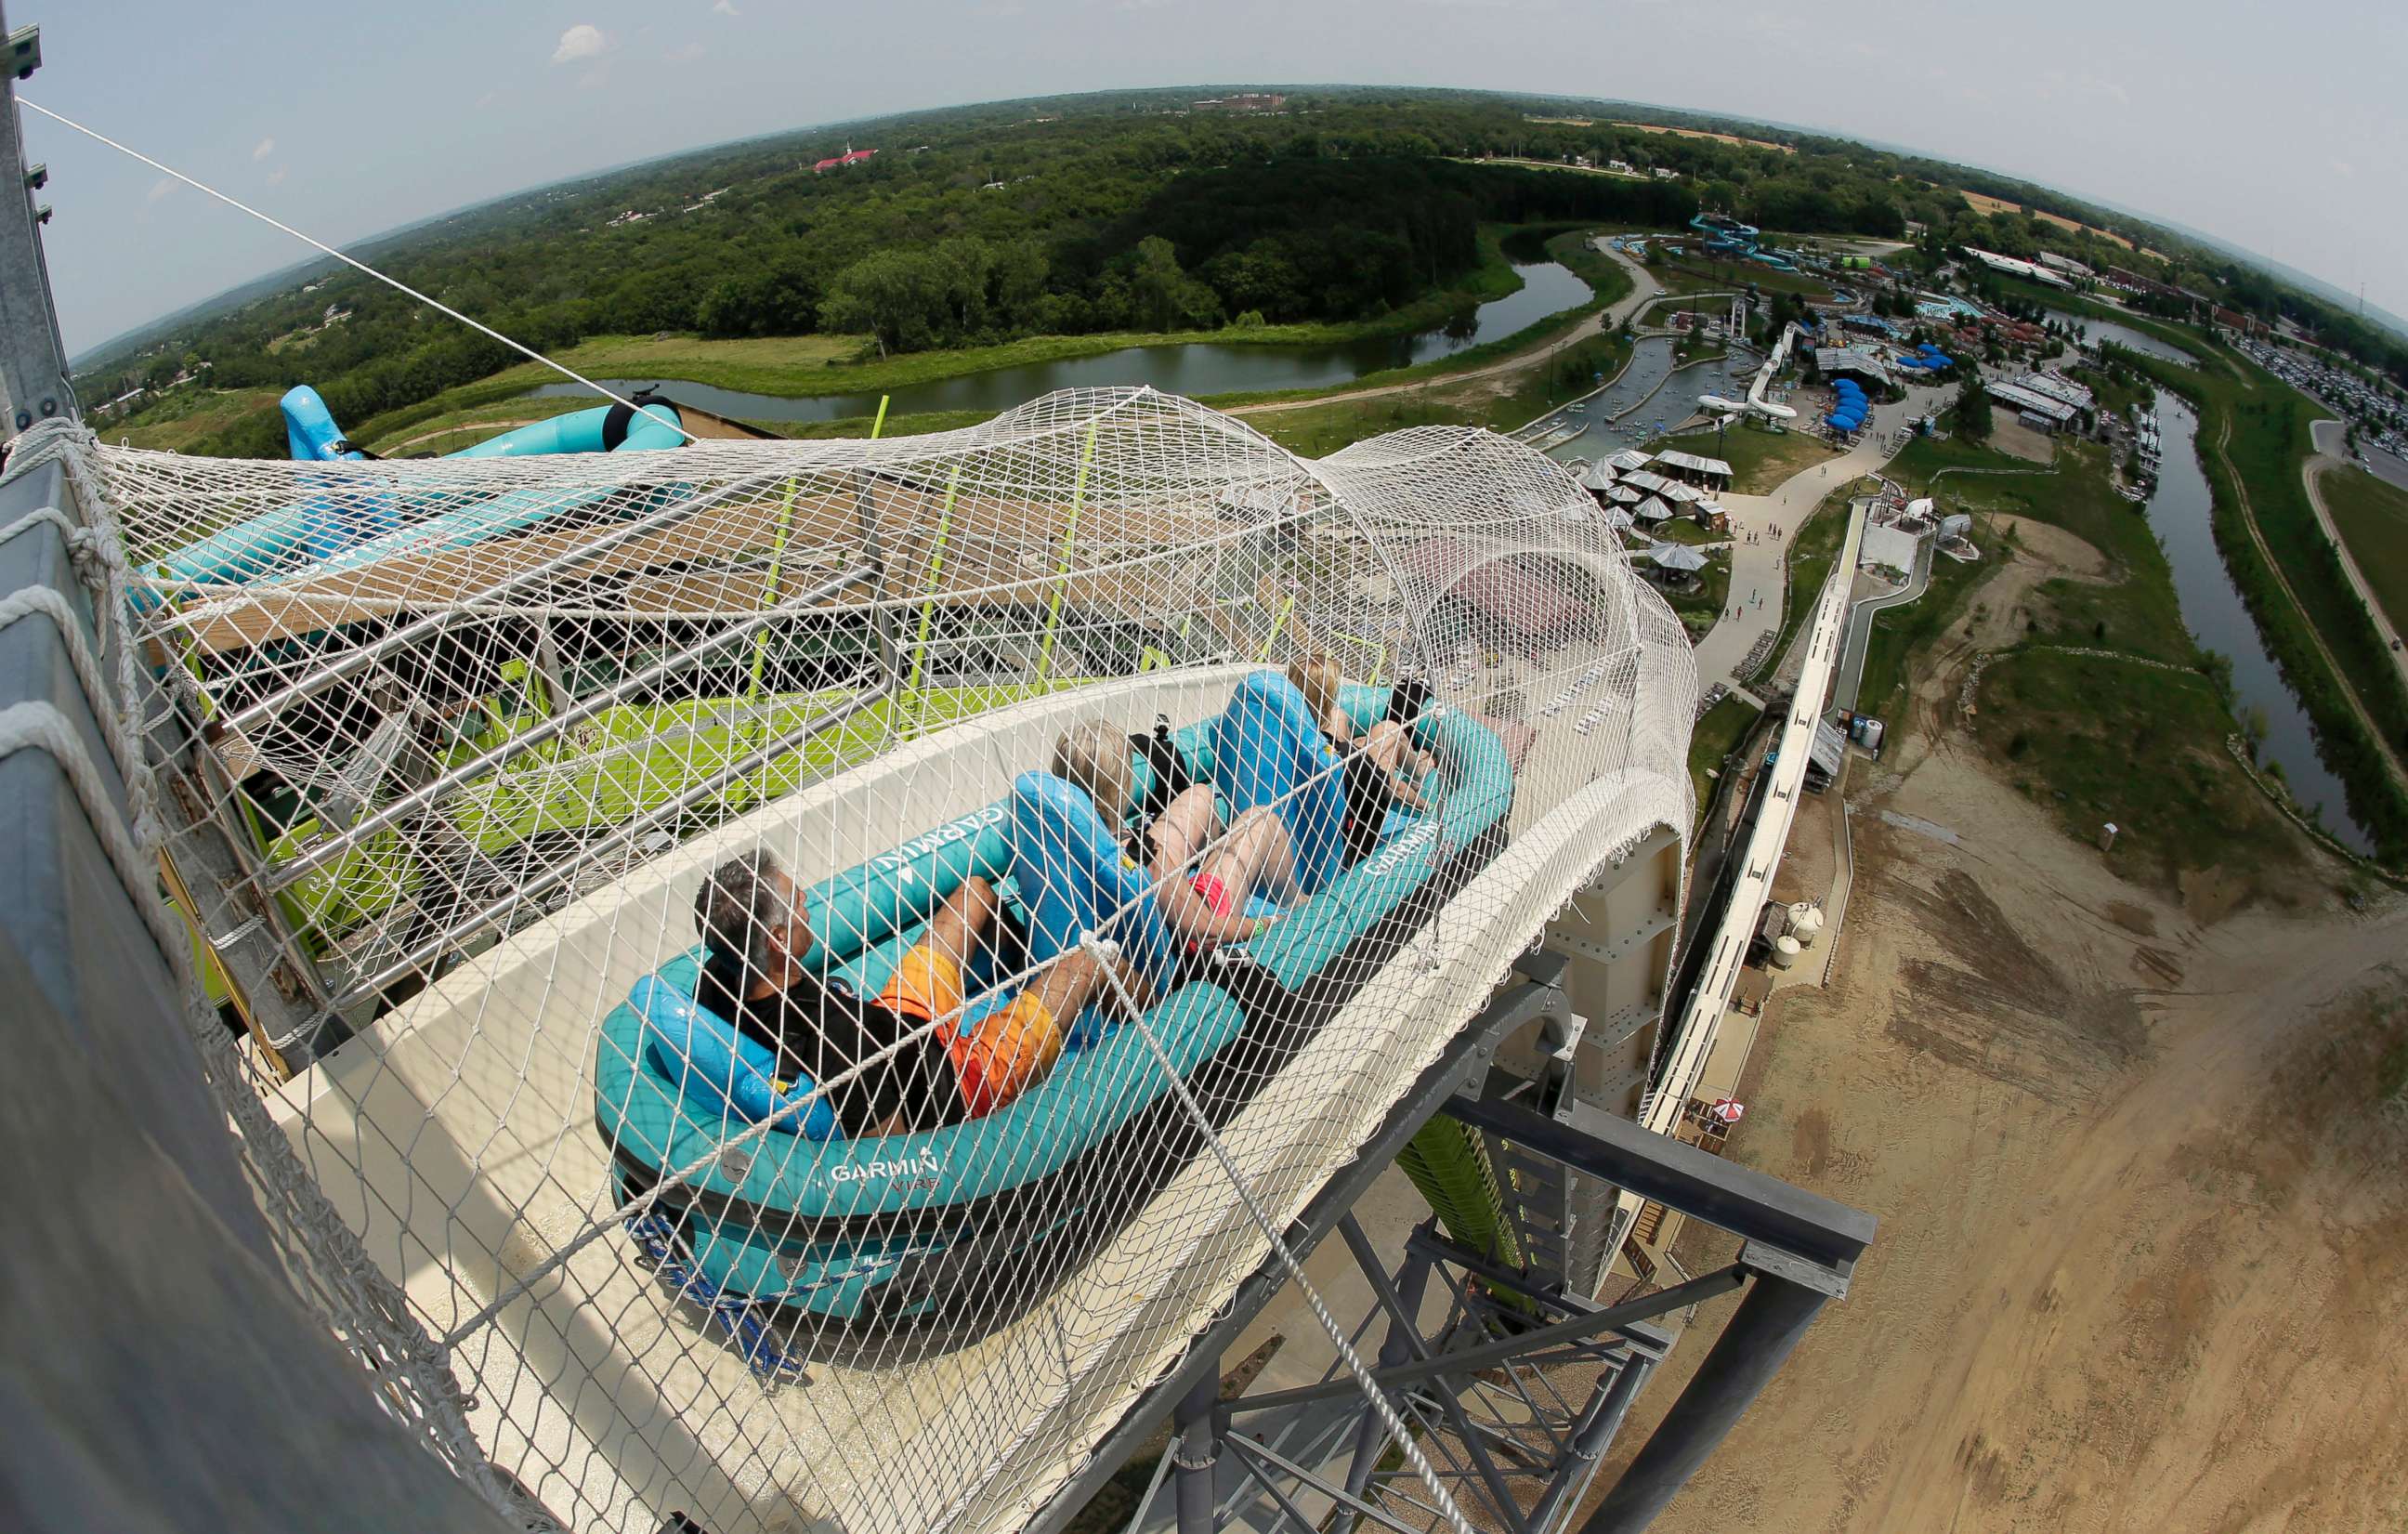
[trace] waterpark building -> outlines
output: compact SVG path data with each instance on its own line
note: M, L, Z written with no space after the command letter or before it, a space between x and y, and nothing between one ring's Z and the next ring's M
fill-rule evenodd
M1876 386L1886 387L1893 381L1889 367L1877 353L1866 348L1820 346L1814 349L1814 364L1827 379L1854 377Z
M2061 431L2072 423L2077 413L2076 409L2068 403L2018 382L1996 382L1985 385L1985 391L1995 402L2015 409L2024 423L2044 431Z
M1708 490L1720 491L1728 489L1735 473L1727 461L1668 450L1656 455L1655 463L1665 474Z
M1995 272L2070 291L2072 285L2069 280L2056 271L2032 262L1967 246L1964 254Z

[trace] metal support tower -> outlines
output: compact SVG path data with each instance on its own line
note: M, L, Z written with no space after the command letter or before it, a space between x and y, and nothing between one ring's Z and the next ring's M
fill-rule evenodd
M1300 1250L1336 1230L1360 1267L1375 1303L1354 1331L1359 1352L1378 1351L1373 1375L1469 1518L1512 1534L1570 1530L1636 1397L1674 1342L1666 1319L1733 1290L1745 1293L1694 1378L1579 1531L1617 1534L1646 1527L1722 1441L1828 1299L1841 1297L1875 1228L1873 1218L1572 1098L1564 1077L1543 1085L1494 1065L1498 1044L1524 1029L1562 1016L1561 954L1532 956L1344 1175L1331 1183L1287 1239ZM1335 1516L1407 1534L1445 1527L1352 1378L1335 1366L1320 1383L1220 1399L1221 1355L1280 1286L1278 1269L1267 1268L1149 1398L1177 1400L1169 1446L1128 1528L1209 1534L1226 1529L1303 1534ZM1351 1209L1407 1137L1436 1112L1448 1113L1528 1161L1663 1205L1739 1239L1730 1262L1664 1288L1643 1283L1612 1303L1581 1292L1554 1263L1506 1268L1424 1224L1410 1234L1393 1269L1356 1222ZM1058 1530L1159 1423L1159 1407L1132 1414L1082 1476L1030 1527Z
M41 419L80 417L71 388L38 228L50 216L48 208L36 206L36 195L47 180L46 167L25 165L13 86L40 66L39 28L28 26L10 33L0 14L0 36L5 36L7 69L0 81L0 174L15 178L20 189L17 194L0 194L0 387L7 394L9 424L0 437L11 438Z

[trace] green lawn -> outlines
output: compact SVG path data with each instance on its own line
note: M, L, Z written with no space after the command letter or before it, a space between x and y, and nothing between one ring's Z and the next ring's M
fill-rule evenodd
M1937 560L1930 592L1918 603L1885 611L1876 621L1859 694L1860 707L1878 715L1892 711L1937 638L1983 600L1983 585L2013 541L1990 518L2006 514L2060 528L2095 548L2108 562L2105 581L2059 578L2042 582L2026 600L2029 615L2015 645L1984 673L1975 736L2022 791L2044 806L2069 836L2091 841L2102 821L2114 821L2125 831L2113 856L2118 870L2140 882L2172 889L2183 871L2219 865L2254 882L2299 862L2300 839L2226 753L2222 742L2238 725L2180 617L2169 566L2143 514L2111 492L2104 448L2067 443L2054 473L1962 442L1912 443L1890 472L1913 492L1936 484L1943 510L1974 514L1973 540L1986 557L1972 566ZM2065 654L2059 646L2108 650L2179 667ZM1958 466L2017 468L2010 474L1938 473Z
M1759 710L1744 698L1734 695L1725 697L1698 721L1692 734L1688 763L1697 802L1701 814L1710 800L1713 784L1707 775L1710 770L1717 771L1759 716Z
M2299 837L2224 753L2220 740L2231 726L2229 713L2208 678L2100 658L2033 650L2004 657L1984 672L1975 736L2022 790L2076 840L2094 842L2104 821L2119 826L2110 866L2138 882L2171 887L2184 871L2219 866L2253 880L2299 860Z
M1767 495L1801 470L1837 456L1835 450L1809 432L1794 430L1778 434L1742 423L1727 430L1718 438L1713 434L1690 434L1648 446L1651 452L1669 447L1706 456L1719 457L1731 464L1734 473L1733 493Z
M104 442L126 441L138 448L179 452L256 412L275 409L281 392L271 388L219 391L187 387L136 414L127 423L103 423L94 428Z
M2396 629L2408 630L2408 495L2355 466L2323 472L2319 480L2320 493L2358 568Z
M2060 578L2043 583L2032 596L2034 638L2043 642L2100 646L2124 650L2186 667L2198 664L2199 653L2182 619L2163 552L2140 509L2112 493L2105 448L2068 441L2060 446L2062 467L2053 472L1985 450L1925 439L1910 445L1889 472L1913 493L1934 485L1942 511L2013 515L2053 524L2081 538L2106 557L2112 567L2106 583ZM1933 469L1952 464L2015 469L2008 474L1946 474L1934 480ZM1986 548L1996 540L1977 524L1975 541Z

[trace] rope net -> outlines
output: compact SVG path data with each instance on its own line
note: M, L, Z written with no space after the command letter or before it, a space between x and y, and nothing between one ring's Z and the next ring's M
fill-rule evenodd
M887 441L700 442L647 452L368 462L223 461L81 449L123 535L136 638L165 695L149 725L176 774L169 854L215 837L242 876L186 913L219 939L265 924L290 961L280 980L301 1020L245 1047L253 1092L282 1141L246 1154L307 1169L310 1197L275 1199L299 1284L341 1330L344 1316L392 1316L429 1370L360 1344L394 1412L441 1438L459 1412L503 1485L563 1527L653 1530L673 1511L714 1533L798 1527L796 1509L857 1531L1017 1527L1045 1505L1267 1256L1261 1216L1288 1222L1353 1155L1575 890L1656 827L1688 825L1686 746L1696 683L1677 621L1632 573L1598 507L1562 467L1503 437L1426 427L1297 459L1235 420L1149 390L1063 392L979 427Z

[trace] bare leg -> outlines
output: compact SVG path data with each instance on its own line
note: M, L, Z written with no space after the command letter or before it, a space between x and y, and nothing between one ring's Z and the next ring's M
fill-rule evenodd
M940 905L929 921L924 940L966 969L999 908L999 898L990 882L982 876L972 875Z
M1218 880L1227 891L1236 911L1241 913L1250 896L1258 884L1270 893L1273 899L1283 905L1294 903L1300 893L1296 875L1293 846L1283 822L1266 807L1257 806L1241 813L1222 840L1205 859L1201 873Z

